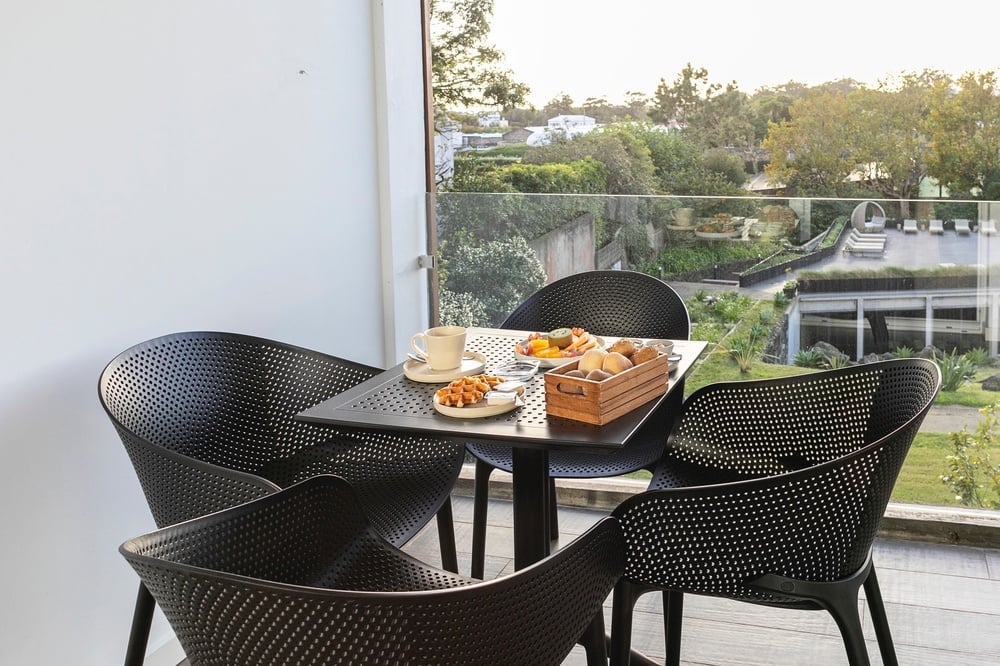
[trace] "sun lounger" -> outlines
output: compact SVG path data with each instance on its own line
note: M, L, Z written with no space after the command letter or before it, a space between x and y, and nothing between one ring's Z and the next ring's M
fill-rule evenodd
M916 219L905 219L903 223L903 229L904 233L918 233L918 228Z
M929 232L932 234L940 234L938 235L944 234L943 221L939 219L932 219L929 223Z
M864 233L880 233L884 231L886 220L885 216L874 216L869 222L864 223Z
M982 222L980 232L984 235L993 235L997 234L997 229L995 220L986 220Z
M969 235L971 231L970 220L966 219L954 219L955 226L955 230L957 234L962 235Z
M859 234L852 233L845 242L843 248L843 253L848 254L866 256L879 256L883 255L885 251L886 237L884 234Z

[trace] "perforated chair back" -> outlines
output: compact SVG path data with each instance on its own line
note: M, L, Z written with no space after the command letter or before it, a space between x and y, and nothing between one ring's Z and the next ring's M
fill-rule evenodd
M464 461L464 449L453 442L419 435L374 431L342 431L295 420L296 413L349 389L380 371L376 368L299 347L257 337L221 332L185 332L160 337L126 349L107 365L99 380L99 398L129 455L157 527L166 526L252 500L317 474L338 474L354 484L373 526L394 545L406 543L436 514L444 566L457 571L450 494ZM125 664L142 664L154 605L147 590L140 585Z
M192 666L210 665L355 663L360 664L560 664L597 613L621 572L621 533L616 521L609 517L547 559L503 578L481 583L430 567L393 548L369 527L350 487L337 477L315 477L273 495L225 511L166 528L124 543L119 549L152 592L170 622Z
M858 586L869 577L871 548L896 479L911 444L940 387L940 372L933 361L903 358L778 379L711 384L695 392L685 402L647 492L628 499L614 511L626 534L626 567L623 579L634 586L732 598L758 603L827 610L833 595L805 593L810 583L833 583L857 577Z
M689 339L690 319L683 299L666 282L645 274L631 271L599 270L579 273L552 282L531 295L508 316L500 326L506 329L545 332L562 327L581 327L596 335L661 339ZM550 452L549 478L598 478L618 476L653 466L663 451L664 436L683 397L684 388L682 379L675 383L671 396L660 405L641 430L621 449L607 454L595 454L555 451ZM496 469L512 472L513 454L509 445L477 442L468 444L469 453L476 459L472 564L472 575L482 577L484 569L489 476ZM554 481L550 493L549 521L553 538L557 538L558 526Z
M508 316L499 327L507 329L546 332L561 327L581 327L597 335L652 338L689 339L690 320L682 298L666 283L652 276L632 271L599 270L579 273L554 281L532 294Z
M419 531L449 497L464 457L460 446L442 439L390 432L339 430L296 420L295 414L348 389L379 372L376 368L307 349L252 336L215 332L187 332L160 337L127 349L110 362L100 377L100 401L116 428L133 463L157 525L163 526L222 509L269 493L315 474L330 473L342 476L359 488L362 502L378 531L393 543L402 544Z

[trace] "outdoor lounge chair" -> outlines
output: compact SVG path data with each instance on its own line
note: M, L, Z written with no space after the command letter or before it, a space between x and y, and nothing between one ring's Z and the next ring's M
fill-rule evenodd
M884 232L886 222L886 218L883 216L874 216L871 220L865 223L864 228L865 233L880 233Z
M954 219L955 226L955 230L958 235L968 235L971 233L970 220L966 219Z
M294 420L297 412L340 393L381 371L377 368L292 345L253 336L220 332L184 332L160 337L129 348L110 362L100 377L99 397L132 461L157 526L164 527L246 502L319 474L336 474L353 484L375 530L394 546L402 546L436 515L444 568L458 571L450 495L465 458L462 444L417 433L338 430ZM139 586L125 663L142 664L154 605L148 590Z
M646 491L627 499L613 511L625 532L625 573L614 591L611 665L629 663L633 608L642 593L662 591L667 665L679 664L684 596L692 593L791 609L828 611L837 622L851 665L870 664L859 614L858 591L863 586L883 664L898 663L870 551L897 476L916 433L940 389L942 373L932 361L910 357L784 378L711 383L686 398L667 441L666 451ZM756 655L758 663L807 663L807 656Z
M983 235L991 236L997 234L997 229L995 220L986 220L982 222L980 232Z
M615 519L607 517L548 558L506 576L485 583L429 566L396 548L373 527L354 488L340 477L321 475L260 499L169 527L126 541L119 550L150 590L172 626L190 665L237 666L320 664L561 664L578 641L585 641L589 663L607 662L602 603L620 576L623 564L621 529Z
M905 219L903 223L903 229L904 233L918 233L918 227L916 219Z
M929 223L929 233L934 234L942 235L944 232L943 221L939 219L932 219Z

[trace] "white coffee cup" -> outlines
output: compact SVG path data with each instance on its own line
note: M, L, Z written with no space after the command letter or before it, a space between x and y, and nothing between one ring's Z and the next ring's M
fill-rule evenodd
M451 370L460 367L465 349L466 337L466 328L459 326L438 326L412 336L410 344L414 352L425 359L430 369L437 371Z

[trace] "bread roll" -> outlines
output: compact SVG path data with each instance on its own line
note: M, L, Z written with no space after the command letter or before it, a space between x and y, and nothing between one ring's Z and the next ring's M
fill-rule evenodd
M654 347L647 347L649 346L641 348L634 353L631 358L633 365L637 365L656 358L659 354L658 350Z
M601 369L595 369L587 374L586 379L593 381L602 381L613 376L612 374L605 371Z
M611 346L609 351L619 353L627 357L631 357L637 350L635 343L630 339L625 338L617 341Z
M623 355L617 352L609 352L603 360L602 369L606 372L613 374L617 374L633 367L633 363Z
M608 352L599 348L595 348L586 351L578 363L578 368L585 373L589 373L591 370L602 369L604 360Z
M586 374L581 370L577 368L577 369L570 370L563 374L567 377L585 378Z

